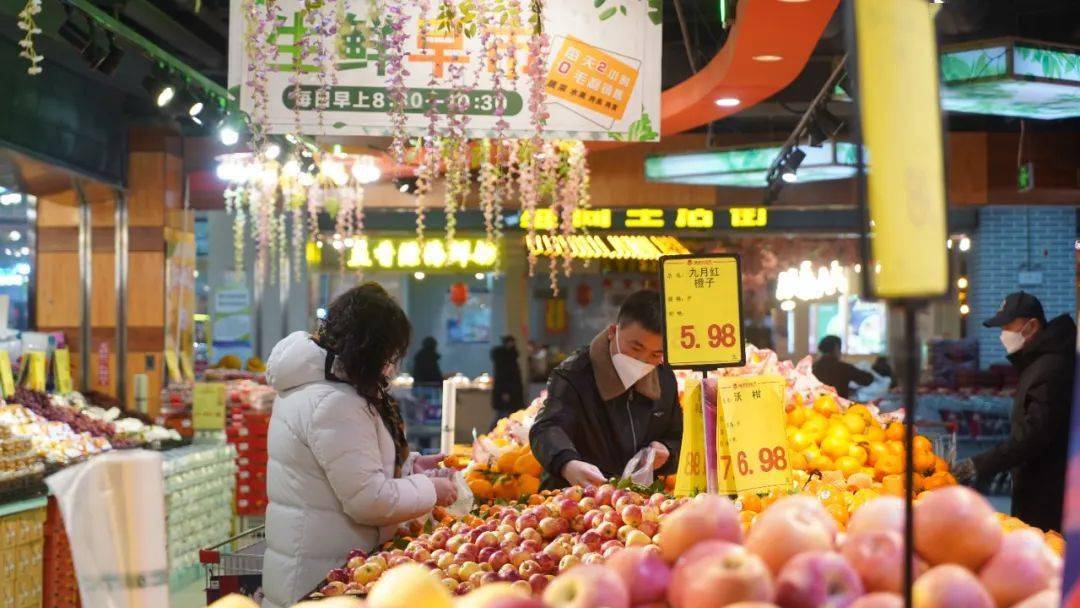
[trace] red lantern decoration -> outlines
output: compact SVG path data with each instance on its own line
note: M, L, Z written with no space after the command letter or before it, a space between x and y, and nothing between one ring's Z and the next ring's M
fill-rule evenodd
M451 284L449 294L450 302L457 307L461 307L468 301L468 287L466 283L462 282Z
M613 281L609 278L605 278L602 283L604 289L611 289L613 285Z
M585 282L581 282L576 289L576 300L580 307L587 308L591 302L592 298L592 292L591 285Z

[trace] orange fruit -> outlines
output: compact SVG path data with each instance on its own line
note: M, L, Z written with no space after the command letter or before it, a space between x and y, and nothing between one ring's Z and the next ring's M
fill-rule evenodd
M867 423L863 418L856 413L854 413L850 412L844 414L841 419L844 425L849 429L852 434L861 434L866 428Z
M904 427L902 423L894 421L888 425L885 431L885 438L889 440L902 441L904 436Z
M744 534L748 532L754 521L756 519L757 513L752 511L742 511L739 515L740 523Z
M853 458L858 462L860 466L867 463L869 456L867 449L859 445L853 445L855 444L849 446L848 453L847 455Z
M865 433L869 442L880 442L885 440L885 431L880 426L872 425L867 428Z
M888 475L885 475L882 480L882 493L889 495L899 496L903 497L905 493L903 477L901 475L892 474Z
M932 452L922 451L917 450L914 455L914 467L917 472L933 472L934 470L936 458Z
M809 460L807 466L808 470L828 471L834 469L834 464L832 460L826 456L821 455Z
M789 468L793 470L799 470L803 471L807 470L807 459L803 454L795 450L789 450L788 454Z
M540 488L540 480L538 476L528 475L523 475L519 477L517 484L517 491L519 495L529 495L530 498L538 492Z
M1064 556L1065 542L1061 534L1054 531L1047 531L1044 535L1045 543L1060 556Z
M869 409L864 404L853 404L847 409L847 413L856 415L863 419L867 426L873 422L873 417Z
M762 510L762 500L756 493L748 492L741 495L740 498L743 510L757 513Z
M804 458L808 461L812 461L820 456L821 456L821 450L815 446L811 446L802 452Z
M837 458L834 463L837 470L843 473L846 478L860 471L861 465L853 456L844 455Z
M798 429L788 438L795 451L801 451L809 447L814 443L810 435L802 429Z
M543 468L530 450L528 450L516 459L513 470L518 473L538 477L542 474Z
M820 442L824 437L828 429L828 425L826 420L818 414L818 417L811 417L802 425L801 430L807 434L814 443Z
M883 476L893 475L902 473L904 465L903 460L899 455L890 453L882 456L875 465L875 470Z
M945 473L949 472L949 465L943 458L935 456L934 473Z
M839 412L839 408L833 396L829 394L824 394L816 398L813 405L814 410L826 416L830 416Z
M848 521L849 513L847 508L845 505L837 503L831 503L826 505L826 509L834 518L841 527L842 530Z
M495 498L510 500L518 498L522 493L518 490L516 481L512 475L502 475L493 485L493 494Z
M787 413L787 423L792 426L801 427L806 422L808 415L808 408L797 406Z
M868 452L868 463L873 466L884 456L888 454L888 449L883 442L872 442L869 447Z
M825 438L821 444L821 453L834 459L848 455L849 448L851 445L849 441L845 439L830 435Z
M491 499L493 495L493 487L491 483L485 479L481 478L468 479L467 484L473 494L477 499L486 500Z
M520 455L519 451L515 449L511 449L506 451L496 459L495 468L498 472L509 473L514 472L514 467L516 463L517 459Z
M913 448L917 451L922 451L933 452L933 444L927 437L920 435L916 435L913 440Z
M890 454L904 455L904 444L900 441L887 441L886 444L887 449Z
M834 419L830 421L825 437L833 437L847 441L850 441L853 434L843 422L839 419Z

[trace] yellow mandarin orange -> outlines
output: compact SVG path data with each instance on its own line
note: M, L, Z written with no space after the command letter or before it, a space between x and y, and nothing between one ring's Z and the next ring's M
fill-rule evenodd
M828 428L828 422L822 417L810 417L802 426L801 429L815 443L820 442L824 437Z
M467 484L473 494L477 499L488 500L493 497L493 489L492 485L488 480L481 478L472 478L467 481Z
M825 455L835 459L848 455L849 450L851 443L846 439L831 435L825 438L821 443L821 452Z
M824 394L816 398L813 404L814 410L826 416L830 416L839 412L839 408L833 396L828 394Z
M527 450L516 459L513 471L525 475L530 475L535 477L539 477L543 471L543 467L538 461L532 453L531 450Z
M853 413L849 411L842 416L842 423L848 428L852 434L861 434L866 428L867 424L865 420L856 413Z
M821 450L816 446L810 446L802 452L803 456L808 462L813 460L821 455Z
M833 437L847 441L850 441L853 434L843 422L839 418L835 418L830 420L825 437Z
M913 448L917 451L922 451L933 452L933 444L927 437L920 435L916 435L913 440Z
M807 466L809 470L828 471L834 469L834 464L832 460L826 456L821 455L809 460Z
M894 421L888 425L885 431L885 439L899 441L903 439L904 435L904 427L902 423Z
M891 440L886 442L887 451L891 454L904 455L904 444L900 441L893 441Z
M866 448L860 445L853 444L849 446L847 455L853 458L861 465L865 465L868 461L869 456Z
M507 474L501 476L493 485L493 493L494 497L506 500L516 499L522 493L518 491L517 483L513 475Z
M904 469L904 465L902 457L896 454L888 453L879 458L875 465L875 469L880 475L884 476L898 474L902 473Z
M871 424L873 420L873 417L869 409L864 404L852 404L846 411L847 413L856 415L863 419L867 425Z
M947 462L942 457L935 456L934 473L945 473L949 472L949 466Z
M846 505L834 503L826 504L826 509L834 518L842 529L846 526L849 515Z
M807 468L807 460L800 451L793 450L789 450L788 456L789 466L792 470L796 470L805 471Z
M873 442L880 442L885 440L885 431L880 426L872 425L866 429L865 433L868 441Z
M528 495L532 496L538 492L540 487L540 480L538 476L530 475L521 475L518 479L516 488L519 495Z
M873 466L884 456L890 453L884 442L873 442L869 445L868 454L868 463Z
M498 472L509 473L514 472L514 467L519 456L520 456L520 452L516 449L510 449L501 454L496 460L495 467Z
M740 523L744 534L748 532L753 523L753 522L757 515L757 513L750 511L742 511L739 515Z
M739 496L744 511L759 512L762 510L762 501L761 497L754 493L751 492L747 492Z
M809 447L814 443L810 435L801 429L796 429L788 439L795 451L802 451Z
M914 467L916 471L923 473L930 472L931 474L934 470L936 458L932 452L916 450L914 454Z
M882 493L887 495L904 496L904 483L902 475L892 474L884 476L882 480Z
M808 414L808 408L797 406L787 413L787 423L792 426L801 427L806 422Z
M834 462L835 469L843 473L845 477L849 477L854 474L860 471L862 465L854 458L848 455L844 455L837 458Z

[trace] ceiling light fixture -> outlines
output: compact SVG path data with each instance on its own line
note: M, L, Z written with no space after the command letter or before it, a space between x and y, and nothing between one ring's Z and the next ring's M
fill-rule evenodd
M741 100L737 98L733 97L721 97L716 100L715 104L720 107L735 107L741 104Z
M794 183L798 181L797 171L807 154L798 148L794 148L787 155L782 164L781 179L786 183Z
M766 63L777 62L781 61L783 57L779 55L769 54L764 54L758 55L752 57L753 60Z

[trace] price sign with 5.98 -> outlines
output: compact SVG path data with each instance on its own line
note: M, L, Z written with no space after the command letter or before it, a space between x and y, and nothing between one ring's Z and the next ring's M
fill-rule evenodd
M788 458L784 419L784 401L786 382L781 376L756 376L752 377L723 377L718 379L717 436L717 471L721 493L761 492L774 487L787 487L792 478Z
M665 360L673 368L705 370L745 365L742 329L741 283L740 261L737 255L729 254L712 255L669 256L661 259L661 288L663 299Z

